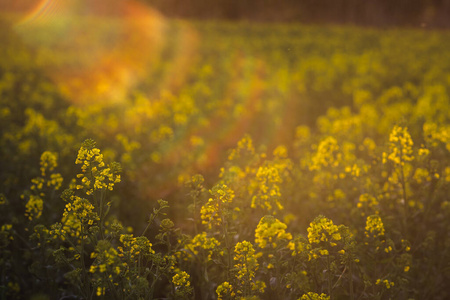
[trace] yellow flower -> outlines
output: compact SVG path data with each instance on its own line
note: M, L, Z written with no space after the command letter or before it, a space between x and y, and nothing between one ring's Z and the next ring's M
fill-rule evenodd
M148 256L155 253L153 249L152 250L152 245L149 241L147 237L143 236L135 237L131 234L122 234L118 240L122 243L122 247L118 247L119 252L119 256L129 255L131 259L136 259L141 254L145 256Z
M8 204L8 200L7 199L3 193L0 193L0 205L4 205Z
M412 147L413 146L413 142L409 133L406 127L394 126L389 138L389 153L383 153L383 163L385 163L389 160L393 162L397 165L404 165L406 161L411 161L414 159Z
M100 297L100 296L105 295L105 287L97 287L97 290L96 295Z
M312 158L312 163L310 166L310 170L316 170L320 171L324 167L334 167L338 166L341 158L341 154L339 152L339 146L336 139L330 136L326 138L319 144L317 152Z
M249 286L253 291L261 293L264 292L265 286L264 282L254 281L255 275L259 265L257 259L253 246L249 241L244 241L236 244L234 252L235 252L234 260L235 262L235 268L237 272L236 278L240 284L236 292L241 293L243 288L245 291Z
M86 195L92 195L95 190L113 190L114 185L122 180L120 179L121 165L113 161L107 168L103 160L103 156L98 148L95 148L95 142L90 139L84 141L77 154L76 164L82 164L82 173L77 175L77 178L81 178L81 184L76 186L77 189L86 188Z
M91 225L95 222L100 220L99 216L95 211L95 207L86 199L76 196L71 196L70 201L66 205L63 214L63 218L68 219L69 215L74 217L80 224L86 224Z
M172 282L175 286L176 294L179 297L184 297L192 292L192 288L190 285L190 275L184 271L182 271L175 274L172 278Z
M271 213L275 210L282 210L283 206L280 201L281 195L280 189L279 185L282 181L278 168L274 165L266 165L258 168L256 175L257 186L258 188L256 194L252 197L251 204L252 208L260 207L266 210Z
M236 149L233 149L229 155L227 160L231 161L236 160L242 157L245 157L249 155L253 156L255 153L255 151L251 137L249 135L245 135L238 143Z
M319 295L319 294L313 292L309 292L306 294L302 295L302 297L298 300L329 300L330 298L331 297L323 293Z
M290 233L286 233L285 230L287 227L286 225L277 219L272 216L264 216L260 221L255 231L255 243L261 248L265 248L268 243L272 243L272 247L275 241L279 239L288 241L292 239L292 235Z
M332 220L326 218L322 216L319 216L311 223L307 230L308 232L308 239L311 244L318 244L322 242L326 242L337 241L341 240L341 237L339 233L339 227L333 224Z
M207 203L203 205L200 211L202 221L202 225L203 224L207 225L210 230L214 226L218 226L222 224L223 218L230 204L233 200L235 196L233 190L224 184L216 184L210 191L210 193L213 197L209 199Z
M42 153L40 160L40 166L41 176L46 176L46 172L52 172L57 166L57 158L58 160L57 154L49 151L46 151Z
M190 284L189 279L190 277L191 276L184 271L181 271L181 272L174 275L172 279L172 283L173 282L175 286L189 286Z
M220 245L220 241L219 243L214 237L208 238L206 232L202 232L202 233L196 235L186 246L187 249L191 251L194 255L197 255L200 249L202 249L207 250L208 258L208 260L210 260L214 250Z
M395 283L386 279L382 280L381 279L377 279L376 283L374 284L379 285L380 285L384 284L387 290L388 289L389 289L395 285Z
M43 205L43 201L41 197L39 196L34 195L30 195L30 199L29 200L26 204L25 209L26 209L25 216L27 216L29 220L38 219L42 215Z
M365 233L366 237L379 237L383 236L385 231L383 223L379 215L373 215L372 216L368 216L366 222Z
M235 296L235 292L233 290L233 286L228 282L223 282L223 283L219 285L216 289L217 297L218 295L218 300L221 300L225 298L233 297Z
M99 270L102 274L103 273L106 271L106 265L105 264L101 264L100 266L99 264Z

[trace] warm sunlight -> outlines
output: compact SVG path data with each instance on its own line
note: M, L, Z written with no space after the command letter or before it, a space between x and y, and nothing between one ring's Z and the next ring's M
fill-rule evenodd
M0 0L0 235L0 300L104 299L265 300L450 299L450 196L450 14L448 1L260 0L46 0Z
M41 1L30 11L24 14L23 18L15 24L14 28L24 42L37 52L37 61L68 98L75 103L84 104L99 102L122 102L130 92L131 88L145 80L148 75L161 64L165 52L174 52L172 69L166 73L159 84L163 87L182 84L184 74L195 49L195 34L188 29L180 28L174 37L170 35L170 28L163 16L153 9L136 1L115 1L107 3L103 1Z

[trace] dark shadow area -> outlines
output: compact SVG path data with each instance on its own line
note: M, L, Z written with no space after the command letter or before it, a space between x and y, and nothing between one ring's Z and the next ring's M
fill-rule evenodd
M450 0L401 0L397 1L385 0L369 0L365 1L351 0L283 0L279 1L271 0L220 0L216 1L194 0L142 0L158 9L167 16L172 17L202 19L243 20L269 22L290 22L294 21L315 24L348 24L365 26L386 27L400 26L417 27L448 28L450 24Z

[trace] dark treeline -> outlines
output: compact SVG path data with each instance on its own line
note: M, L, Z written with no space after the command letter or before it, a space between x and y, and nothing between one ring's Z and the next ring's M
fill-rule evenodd
M143 0L152 5L166 15L172 17L208 19L269 21L297 21L307 23L317 23L352 24L367 26L414 26L446 28L450 27L450 0L213 0Z

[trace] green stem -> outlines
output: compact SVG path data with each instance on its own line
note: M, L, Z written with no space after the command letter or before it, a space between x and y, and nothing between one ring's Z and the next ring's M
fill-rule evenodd
M91 294L90 290L90 286L88 278L88 274L86 269L84 255L84 227L82 224L80 233L81 237L81 245L80 258L82 267L83 275L83 287L84 285L87 291L87 295L89 295Z
M148 219L148 224L142 233L141 236L144 236L145 234L148 230L156 217L159 213L161 209L156 209L158 210L154 210L154 211L150 216L149 221Z
M276 258L276 263L275 267L276 273L276 289L277 293L280 297L284 294L285 290L285 289L282 288L282 280L281 280L283 276L280 276L280 268L277 266L281 266L281 264L283 260L283 254L280 254L280 256L277 255Z
M194 229L195 236L196 235L198 234L197 219L197 200L195 195L193 198L193 207L194 205L193 209Z
M150 219L148 222L148 224L142 233L141 236L145 236L145 235L153 221L153 219L151 216Z
M332 299L331 290L331 281L330 274L331 276L330 263L330 257L328 254L327 259L327 281L328 297L329 295L331 300Z
M218 201L219 206L218 207L218 211L220 214L222 221L222 229L224 237L226 249L227 249L227 263L226 278L229 283L230 278L231 260L231 248L229 244L228 238L227 225L224 215L221 210L221 203L219 199Z
M403 164L403 160L401 160L401 181L403 198L404 202L403 213L403 220L404 232L407 233L407 224L408 206L408 202L406 192L406 184L404 170Z
M159 278L158 269L159 268L156 268L156 272L154 276L154 279L151 285L149 295L149 299L153 299L153 296L156 284Z
M100 216L100 231L101 239L104 239L104 223L103 208L104 204L103 203L104 193L103 188L100 192L99 202Z
M353 300L354 300L353 283L353 260L351 260L350 263L350 299Z
M137 272L138 276L142 275L140 274L141 268L141 254L139 254L138 259L138 265Z
M2 287L1 288L1 298L2 300L6 300L6 268L2 268L2 275L0 283ZM5 261L6 261L6 251L2 251L2 260Z
M118 294L118 290L117 288L110 279L106 277L106 273L105 276L104 280L107 282L110 289L113 293L115 295L115 299L121 299L120 295ZM104 295L103 296L104 298Z

